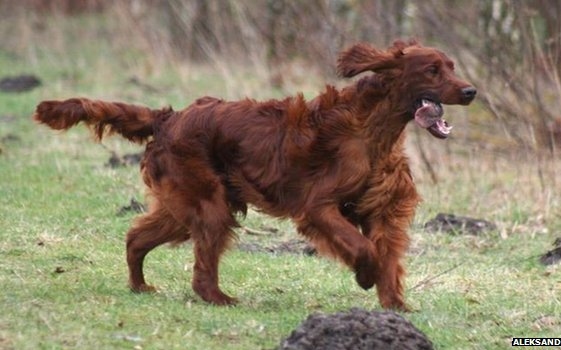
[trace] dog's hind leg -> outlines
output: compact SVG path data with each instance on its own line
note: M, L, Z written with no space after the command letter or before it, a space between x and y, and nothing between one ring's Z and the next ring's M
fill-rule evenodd
M220 257L228 246L229 240L223 236L212 239L205 238L194 241L194 246L195 260L192 283L193 290L204 300L212 304L221 305L231 305L237 303L237 299L233 298L222 292L219 286L218 268ZM226 232L224 228L220 231ZM226 235L231 235L231 233L226 233Z
M235 236L231 228L238 225L232 215L225 199L223 188L219 190L215 192L211 201L201 201L201 210L197 222L192 226L195 260L192 283L193 290L204 300L210 303L218 305L226 305L235 304L237 300L227 295L219 289L219 281L218 268L221 255L224 253Z
M127 260L129 271L129 286L133 292L146 292L155 291L155 288L145 282L143 271L143 262L146 255L153 249L162 244L169 242L179 243L189 239L189 234L186 227L178 223L166 209L156 200L151 206L149 212L137 219L133 226L128 232L126 238L127 256Z
M230 210L227 200L226 189L216 174L202 164L197 164L191 160L190 167L184 171L190 175L179 178L168 179L165 186L160 187L158 197L177 222L184 224L188 229L194 245L194 255L195 259L192 282L192 288L204 301L218 305L225 305L234 304L236 300L222 292L219 287L219 280L218 267L221 255L225 252L235 235L231 228L239 226Z

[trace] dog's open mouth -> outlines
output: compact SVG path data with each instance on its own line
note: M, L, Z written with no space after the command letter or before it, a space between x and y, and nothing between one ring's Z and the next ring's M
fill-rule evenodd
M449 125L447 121L442 118L443 113L443 108L440 103L429 99L421 99L416 105L416 110L414 116L415 122L421 127L428 130L432 135L438 138L444 139L448 137L453 127Z

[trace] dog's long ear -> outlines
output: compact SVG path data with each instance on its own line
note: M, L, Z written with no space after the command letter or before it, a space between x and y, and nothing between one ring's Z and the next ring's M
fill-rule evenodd
M359 43L344 51L340 55L337 62L337 72L339 76L349 78L366 71L382 72L384 70L396 68L398 63L394 53L390 51L381 51L365 43Z

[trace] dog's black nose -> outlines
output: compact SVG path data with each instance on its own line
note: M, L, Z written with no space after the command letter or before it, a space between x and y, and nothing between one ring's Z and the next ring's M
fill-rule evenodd
M471 86L469 87L464 88L461 90L462 96L466 101L470 101L473 100L476 95L477 91L477 89Z

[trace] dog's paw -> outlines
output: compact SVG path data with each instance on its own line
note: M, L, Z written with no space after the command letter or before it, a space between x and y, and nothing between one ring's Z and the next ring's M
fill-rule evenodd
M382 307L385 309L389 309L402 312L407 312L407 313L415 311L406 304L401 297L395 297L390 299L382 298L381 298L380 302Z
M367 290L373 287L376 282L376 279L378 268L374 260L367 254L363 254L358 257L355 262L355 278L359 286L364 289Z
M231 306L235 305L239 302L237 298L235 298L228 296L224 294L220 298L216 298L212 300L209 300L208 302L215 305L226 306Z
M204 301L214 305L218 305L222 306L233 305L237 304L238 300L235 298L231 297L220 290L217 284L211 283L206 283L202 280L194 280L192 287L196 294L198 294Z
M152 293L157 292L157 288L151 285L145 284L141 284L137 286L130 286L131 291L135 293Z

